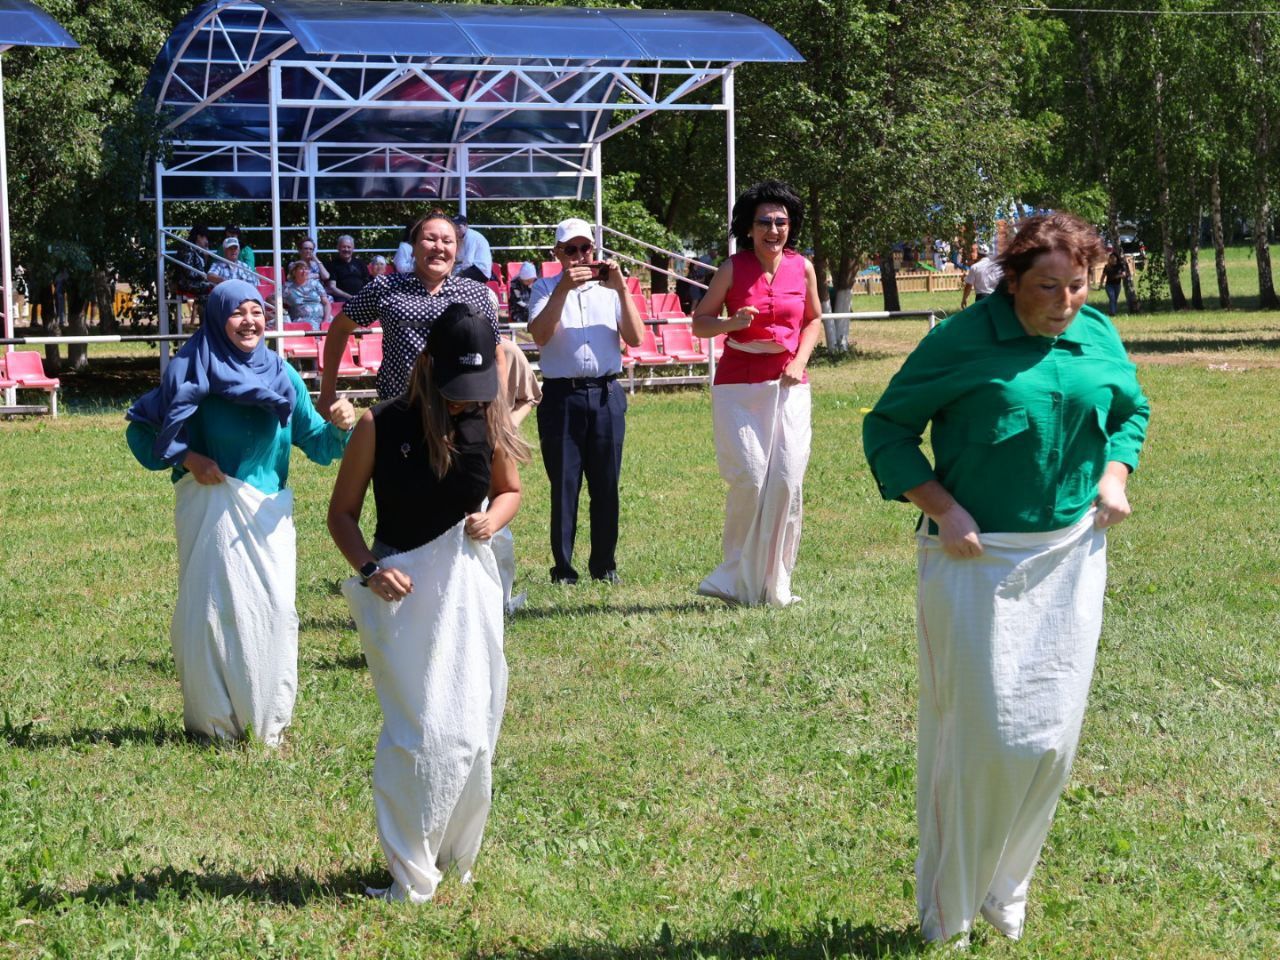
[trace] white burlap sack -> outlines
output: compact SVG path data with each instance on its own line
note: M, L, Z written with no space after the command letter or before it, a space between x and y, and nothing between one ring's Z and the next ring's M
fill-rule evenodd
M270 496L233 477L215 485L201 485L189 474L175 485L175 522L179 552L179 591L170 634L177 672L183 689L185 729L195 733L230 739L241 738L250 730L267 744L276 744L291 718L297 688L296 537L292 517L293 495L288 488Z
M466 537L461 522L444 535L412 551L387 557L381 563L409 574L414 589L404 600L389 604L351 577L342 586L357 626L384 717L375 757L373 783L378 833L394 881L388 896L422 903L432 897L446 869L455 864L466 882L477 856L490 806L492 758L505 706L507 671L503 650L503 587L491 546Z
M791 578L799 547L803 509L802 485L810 453L811 429L811 392L807 383L784 388L778 380L761 383L715 385L712 393L714 438L720 474L729 486L723 537L723 562L699 584L698 593L747 605L764 604L784 606L796 601L791 592Z
M527 598L526 592L513 596L514 583L516 578L516 564L514 539L509 526L505 526L494 535L490 541L498 567L502 584L504 610L509 615L514 613L526 604Z
M958 560L945 555L935 536L918 536L918 628L920 687L917 804L920 850L916 864L918 905L924 937L942 941L969 930L979 911L1007 937L1021 936L1028 887L1060 794L1070 774L1091 681L1101 623L1106 576L1106 537L1094 527L1092 511L1068 529L1040 534L982 534L983 556Z

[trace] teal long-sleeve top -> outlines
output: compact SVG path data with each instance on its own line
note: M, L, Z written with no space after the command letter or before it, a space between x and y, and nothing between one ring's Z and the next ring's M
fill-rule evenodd
M274 413L263 407L233 403L217 396L206 397L186 424L184 437L188 448L215 461L223 473L248 483L264 494L274 494L287 487L291 448L297 445L311 461L324 465L342 457L349 435L321 418L313 405L304 383L292 367L286 367L298 398L288 421L283 427ZM172 466L172 479L175 483L188 473L182 466L161 462L152 451L157 430L146 424L130 422L126 431L127 442L136 459L147 469L162 470Z
M1018 320L1009 294L998 292L939 324L923 339L893 378L863 424L864 450L883 498L905 500L903 493L935 477L973 517L980 530L994 532L1045 532L1070 526L1084 515L1097 495L1097 484L1108 462L1119 461L1136 470L1151 410L1118 335L1106 316L1086 305L1062 334L1054 338L1029 335ZM934 461L931 465L920 447L928 424Z

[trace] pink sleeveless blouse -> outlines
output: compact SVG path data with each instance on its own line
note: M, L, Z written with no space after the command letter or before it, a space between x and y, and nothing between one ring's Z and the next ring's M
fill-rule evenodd
M779 343L792 355L797 351L804 319L807 291L805 257L793 250L787 248L771 284L766 277L760 262L750 249L736 253L730 259L733 269L733 281L726 297L727 312L731 315L744 306L753 306L759 311L750 327L727 334L729 339L740 341L773 341Z

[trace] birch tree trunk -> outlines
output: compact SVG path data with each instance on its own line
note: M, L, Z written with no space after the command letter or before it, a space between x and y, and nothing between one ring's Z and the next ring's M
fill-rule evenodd
M1210 187L1211 193L1211 223L1213 240L1215 251L1215 263L1220 309L1230 309L1231 301L1225 255L1225 245L1222 215L1219 166L1215 163L1213 169Z

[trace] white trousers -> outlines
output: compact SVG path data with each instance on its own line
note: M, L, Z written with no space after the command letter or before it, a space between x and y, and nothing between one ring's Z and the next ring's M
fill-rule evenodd
M1008 937L1021 936L1028 887L1060 794L1069 777L1088 696L1100 630L1106 577L1106 534L1094 528L1092 511L1072 527L1044 534L983 534L984 555L969 559L948 558L935 537L918 536L918 630L920 685L917 798L920 851L916 864L917 898L922 932L927 940L947 940L970 929L979 912Z
M712 395L715 447L721 476L729 486L723 537L723 562L699 584L698 593L748 605L767 604L784 607L795 600L791 592L791 576L797 558L803 510L802 486L811 444L811 392L807 383L784 388L779 380L752 384L725 384L713 386Z
M230 477L216 485L201 485L189 474L175 485L175 523L179 553L179 592L169 633L184 698L184 720L187 731L217 738L238 739L250 731L267 744L276 744L290 722L297 689L298 618L296 611L296 536L292 518L293 495L289 489L268 496L245 482Z
M445 871L455 864L466 882L479 851L491 801L491 764L505 705L508 672L503 652L503 587L491 545L467 538L461 521L448 532L413 551L387 556L382 562L410 575L414 590L401 601L390 603L376 596L353 577L342 586L358 630L385 720L374 757L373 786L378 834L393 880L389 898L423 902L431 899Z

